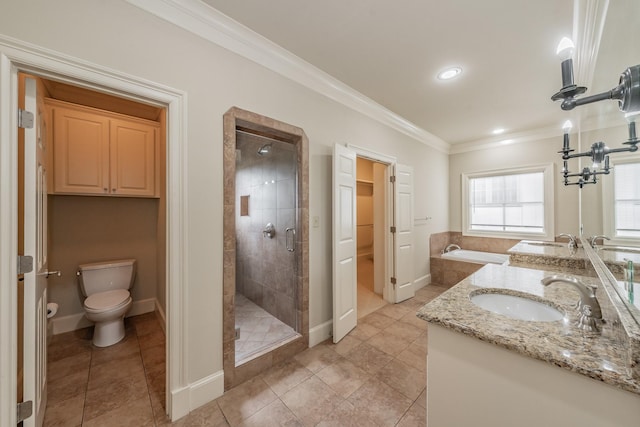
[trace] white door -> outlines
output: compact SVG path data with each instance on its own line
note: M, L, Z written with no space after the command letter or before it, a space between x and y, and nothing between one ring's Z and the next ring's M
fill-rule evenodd
M336 343L357 325L357 283L356 222L356 153L348 148L335 144L333 158L333 299L333 342Z
M25 129L24 170L24 253L33 257L33 271L24 275L24 401L33 401L33 415L24 421L24 427L42 426L46 407L47 363L46 351L47 327L47 300L46 289L47 267L47 198L45 149L46 145L46 130L44 124L44 106L42 100L37 97L36 80L29 78L25 78L25 110L34 113L34 126L30 129Z
M396 283L394 285L395 295L394 302L398 303L414 296L415 292L413 283L414 275L414 258L413 253L414 249L413 238L413 167L398 164L395 166L394 207L394 222L396 230L394 234L394 262L393 270Z

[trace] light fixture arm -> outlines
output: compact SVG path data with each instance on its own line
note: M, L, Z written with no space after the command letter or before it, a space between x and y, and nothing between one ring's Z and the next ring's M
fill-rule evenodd
M573 82L572 59L563 61L562 73L563 75L563 88L557 93L552 96L552 101L563 99L561 106L563 110L568 111L574 109L575 107L609 99L614 100L618 100L620 110L624 112L640 110L640 65L636 65L628 68L621 74L618 86L608 91L593 95L581 98L576 98L576 96L586 91L586 88L574 86ZM565 77L569 72L564 69L570 67L571 78ZM576 89L585 89L580 92Z
M563 87L550 98L554 101L562 100L561 109L566 111L573 110L575 107L609 99L618 101L620 110L624 112L640 112L640 64L627 68L620 76L618 86L608 91L581 98L576 97L586 92L587 88L575 85L573 75L573 61L571 57L574 47L573 42L564 37L560 42L556 53L562 57L561 70ZM612 149L608 148L603 141L594 143L589 151L571 154L574 150L570 148L569 135L571 127L570 121L565 122L562 150L557 153L562 154L563 164L562 172L564 180L564 185L577 185L581 188L586 184L596 184L598 175L606 175L610 173L609 155L613 153L628 152L634 152L638 150L637 144L640 142L636 135L635 120L629 120L629 139L623 143L627 147ZM582 171L577 173L569 173L568 160L581 157L590 157L593 163L592 168L584 167ZM577 178L576 182L570 182L569 178Z

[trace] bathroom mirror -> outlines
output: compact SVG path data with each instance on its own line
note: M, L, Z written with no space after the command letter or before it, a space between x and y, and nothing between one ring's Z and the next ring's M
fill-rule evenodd
M640 39L640 2L633 0L622 0L609 3L607 14L593 76L587 95L608 91L617 85L619 76L627 67L640 64L640 50L634 40ZM623 113L619 111L617 102L609 101L602 101L575 109L575 113L580 114L581 130L579 137L580 151L586 151L594 142L603 141L611 148L623 147L622 143L628 139L628 125ZM606 216L613 213L613 206L607 199L607 192L612 185L613 175L600 176L598 184L585 186L581 191L574 186L565 187L565 191L580 191L580 222L583 227L583 236L587 238L598 235L608 235ZM626 242L623 245L632 249L628 252L620 251L599 250L595 252L598 256L591 262L607 269L619 280L616 289L636 321L640 324L640 310L636 304L629 303L628 295L624 285L624 271L620 269L624 259L639 259L640 245ZM640 160L640 153L619 153L611 155L612 164L634 157ZM576 160L569 168L578 169L587 165L579 165ZM640 286L635 278L637 292ZM640 294L635 299L640 300ZM640 120L635 121L640 125Z

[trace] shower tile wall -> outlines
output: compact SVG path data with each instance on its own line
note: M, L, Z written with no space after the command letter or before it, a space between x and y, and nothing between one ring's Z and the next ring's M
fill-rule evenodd
M243 295L286 324L297 330L296 319L296 286L295 253L287 251L285 229L296 225L296 154L294 145L282 142L272 141L238 132L237 137L236 190L236 230L237 248L236 291ZM249 216L240 216L240 197L249 195ZM277 231L272 239L263 236L263 230L267 223L272 223ZM272 145L270 152L262 156L258 154L258 149L268 143Z

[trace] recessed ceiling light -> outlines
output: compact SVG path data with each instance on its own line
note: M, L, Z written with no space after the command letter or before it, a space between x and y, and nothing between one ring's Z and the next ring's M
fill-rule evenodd
M505 129L503 128L497 128L493 130L492 133L496 135L501 134L505 132Z
M451 67L440 72L437 76L438 79L443 80L449 80L454 78L461 74L462 70L462 68L458 67Z
M500 144L504 145L508 145L513 143L516 142L512 139L507 139L500 141Z

